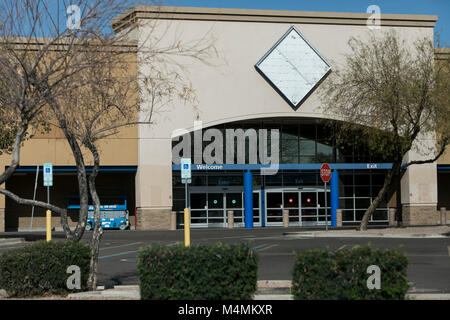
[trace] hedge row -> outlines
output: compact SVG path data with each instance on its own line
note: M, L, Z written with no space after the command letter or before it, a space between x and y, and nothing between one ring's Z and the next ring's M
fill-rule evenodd
M214 245L194 245L190 247L176 246L169 247L157 245L141 248L138 259L138 265L141 299L182 300L251 300L257 288L258 256L245 244L232 245L219 243ZM406 256L394 250L383 250L360 247L349 250L312 250L296 255L292 277L292 286L291 291L295 299L343 300L348 299L404 299L408 286L406 274L409 263ZM38 242L23 248L6 251L0 255L0 288L5 289L10 296L28 296L74 292L67 288L67 268L73 264L81 268L81 290L86 291L89 272L90 250L85 244L68 241L58 242ZM368 267L375 265L380 269L381 284L379 289L369 289L368 280L372 274L368 273Z
M71 276L67 272L67 268L72 265L76 265L80 268L81 276L81 291L86 291L89 273L90 251L89 247L83 244L70 241L46 242L40 241L30 245L26 246L22 248L9 250L0 255L0 288L4 289L10 296L29 296L49 294L63 294L75 291L67 289L67 279Z
M372 249L367 246L346 250L312 250L296 255L293 273L293 278L291 291L295 299L307 300L312 299L328 300L391 299L404 299L408 287L407 268L409 264L407 256L394 250L386 250ZM373 265L378 266L380 271L380 289L369 289L368 280L374 273L368 273L368 267Z
M162 300L223 300L252 299L257 287L257 273L258 259L255 253L245 244L233 245L220 244L202 246L196 245L189 247L179 247L151 246L141 249L138 261L138 265L141 299Z

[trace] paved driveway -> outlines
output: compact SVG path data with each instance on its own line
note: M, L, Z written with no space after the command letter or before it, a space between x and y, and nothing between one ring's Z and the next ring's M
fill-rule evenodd
M195 229L191 230L191 244L202 244L218 242L232 243L247 242L260 257L260 263L258 273L259 280L291 280L294 253L316 248L347 249L359 245L365 245L369 243L375 248L396 248L409 256L411 265L408 270L408 279L413 283L412 292L439 292L450 293L450 238L422 239L370 238L296 238L283 235L284 232L300 231L298 228L256 228L254 229ZM146 245L159 243L165 245L184 245L184 230L175 231L105 231L102 241L99 259L99 285L125 285L138 284L136 261L139 248ZM21 245L0 246L0 253L12 247L20 247ZM87 231L82 241L88 242L92 233ZM43 233L27 237L33 239L45 238ZM55 240L64 238L61 233L54 233Z
M428 239L359 238L325 238L303 239L284 236L285 229L278 228L274 229L259 229L247 230L243 229L227 230L220 229L192 230L191 235L191 243L203 244L218 242L235 243L246 242L260 255L260 263L258 273L259 280L291 280L294 253L316 248L347 249L359 245L365 245L369 243L375 248L396 248L409 256L411 265L408 271L408 278L413 284L412 291L419 292L443 292L450 293L450 238ZM183 245L184 237L183 229L175 231L143 231L139 232L131 231L122 232L118 231L112 231L106 232L102 242L100 257L100 272L99 279L101 284L137 284L137 274L136 261L139 247L156 243L167 245Z

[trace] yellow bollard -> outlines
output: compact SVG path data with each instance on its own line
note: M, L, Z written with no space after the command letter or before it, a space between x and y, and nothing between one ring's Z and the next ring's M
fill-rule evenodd
M188 208L185 208L184 211L184 225L185 243L185 247L189 247L190 245L190 213Z
M48 210L46 212L46 238L47 242L51 241L51 212L52 211Z

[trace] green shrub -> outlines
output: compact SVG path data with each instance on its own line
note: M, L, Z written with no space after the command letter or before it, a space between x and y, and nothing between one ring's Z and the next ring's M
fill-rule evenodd
M256 290L257 278L257 256L246 244L232 245L219 243L214 245L194 245L190 247L179 247L151 246L141 249L138 260L138 265L141 299L164 300L223 300L252 299L253 295Z
M351 249L335 251L329 250L312 250L295 256L292 285L291 291L295 299L309 300L314 299L326 300L369 299L404 299L408 287L407 268L409 264L407 256L394 250L386 250L372 249L368 246ZM367 282L372 273L367 273L367 268L372 265L380 267L381 289L368 289Z
M75 291L67 289L67 279L71 276L67 272L67 268L72 265L76 265L80 268L81 276L81 290L86 290L89 273L90 253L89 247L81 243L77 243L70 241L46 242L40 241L19 249L13 249L5 252L0 255L0 288L5 289L9 296L31 296L49 294L62 294Z

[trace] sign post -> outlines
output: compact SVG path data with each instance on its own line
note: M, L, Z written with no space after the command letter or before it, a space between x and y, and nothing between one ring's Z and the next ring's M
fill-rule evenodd
M190 246L190 213L188 197L188 184L191 183L191 159L189 158L182 158L181 161L181 177L182 181L185 185L185 198L184 221L184 226L185 242L185 246L188 247Z
M43 178L44 186L47 187L47 202L49 205L50 201L50 193L49 189L53 184L53 168L52 163L44 163L43 168ZM51 211L47 209L46 214L46 238L47 242L51 241Z
M325 219L326 231L328 231L328 218L327 211L328 213L327 204L327 183L330 181L331 177L331 170L330 166L326 163L323 163L320 169L320 176L324 183L324 187L325 207Z

